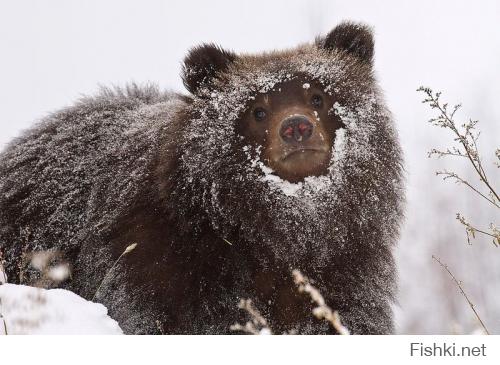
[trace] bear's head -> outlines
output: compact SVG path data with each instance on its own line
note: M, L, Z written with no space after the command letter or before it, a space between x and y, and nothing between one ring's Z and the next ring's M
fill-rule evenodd
M346 88L338 87L336 91L330 83L310 75L305 69L286 70L289 66L301 60L301 50L282 55L273 53L257 57L253 56L240 56L211 44L194 48L185 60L183 80L188 90L195 95L204 98L212 98L222 91L227 93L227 78L242 71L257 71L259 66L281 78L277 80L271 77L268 85L258 85L258 76L255 80L258 88L242 105L238 105L240 114L233 123L238 133L251 145L262 146L261 156L264 163L283 179L292 182L298 182L309 176L317 176L326 174L330 161L335 133L342 125L340 118L334 112L333 106L343 98L338 94ZM332 30L325 38L317 40L316 47L324 56L341 54L352 63L356 64L356 71L371 77L370 73L373 56L373 39L369 27L345 23ZM292 58L289 63L282 58Z
M178 192L191 201L191 206L201 207L214 228L225 238L245 236L249 241L269 242L278 256L295 256L283 253L296 252L296 257L319 250L325 252L346 247L351 228L367 229L377 220L386 220L387 224L397 225L401 199L401 152L390 114L387 110L373 74L374 41L370 27L345 21L313 43L302 45L294 49L257 54L235 54L210 43L192 49L184 61L183 81L191 96L187 106L189 119L180 148L183 173L189 185ZM284 236L286 242L277 243ZM338 242L332 247L332 240Z

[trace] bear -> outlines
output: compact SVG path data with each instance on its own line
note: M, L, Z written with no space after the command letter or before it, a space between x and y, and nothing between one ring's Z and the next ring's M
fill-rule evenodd
M292 49L240 55L210 43L191 48L183 63L182 78L188 94L161 90L153 84L104 88L95 96L84 96L73 105L54 112L12 141L0 155L0 248L9 282L36 285L41 278L28 259L33 252L48 252L72 267L69 279L49 285L68 289L87 299L104 304L126 334L230 334L232 324L247 320L249 315L238 308L238 301L250 298L274 333L337 334L334 328L311 314L315 304L296 288L291 271L298 270L311 279L331 309L337 311L344 326L353 334L391 334L394 330L392 310L397 290L397 270L393 253L404 212L404 165L396 127L375 77L373 31L365 24L343 21L326 35Z

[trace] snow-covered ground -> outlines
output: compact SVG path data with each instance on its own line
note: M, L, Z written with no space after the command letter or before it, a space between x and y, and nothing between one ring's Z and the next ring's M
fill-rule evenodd
M7 333L8 335L19 334L82 334L119 335L123 333L117 322L107 315L107 310L103 305L88 301L69 291L60 289L42 289L20 285L4 284L0 286L0 335Z

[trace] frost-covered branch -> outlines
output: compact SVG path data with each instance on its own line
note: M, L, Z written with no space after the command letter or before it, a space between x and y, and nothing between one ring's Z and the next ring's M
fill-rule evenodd
M438 157L449 156L457 156L466 158L473 167L480 179L483 185L487 188L488 192L486 195L490 196L489 202L500 209L500 199L499 195L488 178L483 166L481 158L478 150L477 141L481 133L476 131L477 120L470 120L460 126L454 120L455 114L461 106L460 104L455 105L450 112L447 103L442 103L440 99L442 93L438 92L434 93L431 88L421 87L417 91L422 91L426 96L422 103L429 104L431 108L438 110L438 116L430 119L429 121L432 125L448 129L454 133L454 140L459 145L442 151L433 148L429 153L429 157L435 155ZM500 159L500 153L497 148L496 153L497 158Z
M468 296L464 290L462 284L462 282L458 280L449 268L448 265L444 264L439 258L433 255L432 254L432 258L437 262L438 262L441 267L444 268L451 277L454 282L458 287L461 293L464 297L465 298L476 317L479 322L483 328L486 334L490 334L488 330L477 312L473 303L469 298Z
M480 135L479 131L475 132L478 121L470 120L462 125L458 125L455 120L455 115L461 106L460 104L455 105L450 111L447 104L440 101L441 93L439 92L434 93L430 88L421 87L417 90L426 94L423 103L429 104L432 109L439 111L437 116L428 120L432 125L450 130L453 134L456 145L444 150L432 149L428 154L429 157L435 156L439 158L448 156L464 158L471 164L475 172L478 176L482 187L477 187L453 171L438 171L435 175L442 176L444 181L450 179L459 184L463 184L483 199L500 210L500 198L494 185L489 179L483 165L478 148L477 142ZM475 238L477 233L484 235L493 239L493 243L496 247L500 247L500 231L494 223L489 224L489 231L485 229L479 229L470 224L463 215L457 212L456 219L465 227L468 243L471 243L470 239ZM495 154L498 161L494 162L497 167L500 167L500 149L496 148Z
M313 314L319 319L323 319L329 322L336 331L341 335L349 335L349 331L341 322L340 317L337 311L333 311L326 303L323 297L317 288L311 285L309 279L302 274L299 270L293 270L292 274L293 274L295 284L298 286L299 292L308 294L314 303L316 303L317 307L313 309Z
M492 231L488 232L477 228L471 224L459 213L457 213L456 218L465 228L466 232L467 238L468 243L471 244L470 240L471 236L474 240L476 233L479 233L492 238L492 242L495 247L498 247L500 244L500 229L492 223L490 223L489 229Z
M453 179L457 183L463 184L464 185L468 187L473 191L486 200L490 203L500 208L500 207L499 203L490 197L489 197L485 195L475 187L466 180L458 175L457 173L445 170L443 171L438 171L436 172L436 176L442 176L445 181L449 179Z

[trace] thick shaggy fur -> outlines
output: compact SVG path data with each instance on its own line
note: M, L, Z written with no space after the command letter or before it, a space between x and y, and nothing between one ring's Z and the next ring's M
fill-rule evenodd
M346 326L354 333L390 333L393 329L390 305L395 295L395 268L392 249L398 235L403 200L401 152L391 118L373 78L370 45L363 41L369 30L361 26L351 42L333 35L290 51L240 56L211 47L195 49L187 59L183 77L193 95L187 96L160 92L154 87L129 86L126 90L104 90L97 96L83 99L74 106L51 115L11 143L0 157L0 248L4 256L9 279L13 282L33 283L38 277L27 269L24 258L35 250L57 250L72 265L73 274L64 286L89 299L96 295L97 301L104 303L126 333L229 333L231 324L248 318L236 308L240 298L251 298L276 333L293 330L303 333L333 333L328 324L312 317L310 301L295 290L290 271L296 267L313 280L331 307L338 310ZM346 126L336 139L328 174L293 185L274 176L259 158L259 146L248 146L235 129L239 117L254 95L285 85L298 74L318 80L339 99L334 110ZM130 243L138 243L137 249L122 258L110 272L112 264ZM203 64L215 59L212 69L203 69ZM350 37L353 32L340 29Z

